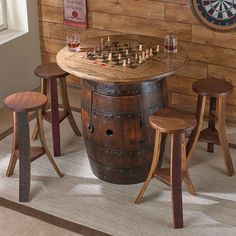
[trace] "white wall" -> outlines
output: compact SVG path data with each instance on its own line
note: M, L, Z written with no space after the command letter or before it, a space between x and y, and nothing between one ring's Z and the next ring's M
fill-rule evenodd
M14 27L15 24L21 27L20 30L24 30L25 32L22 36L18 37L0 45L0 107L2 107L4 98L12 93L20 91L31 90L39 85L39 81L33 72L36 66L41 63L40 50L39 28L38 21L38 17L37 0L25 0L27 4L27 11L28 17L26 15L22 17L17 14L16 17L17 21L10 27ZM22 0L6 0L12 4L21 2L22 6L16 9L21 9L24 5ZM28 27L25 23L28 18Z

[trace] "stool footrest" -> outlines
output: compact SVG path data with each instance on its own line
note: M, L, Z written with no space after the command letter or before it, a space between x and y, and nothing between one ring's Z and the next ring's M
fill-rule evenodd
M30 152L30 157L29 157L31 162L32 162L36 160L43 155L47 153L45 151L42 147L38 146L39 147L30 147L30 149L29 154ZM18 159L19 157L19 150L18 148L15 152L15 154L17 157Z
M203 130L200 132L199 139L197 140L204 142L215 144L219 145L220 144L218 132L216 129L211 129L207 128Z
M60 123L70 114L63 109L60 109L59 112L59 123ZM43 114L43 118L50 123L52 123L52 114L51 110L47 110L49 111L45 111Z
M155 177L161 181L162 182L168 185L169 186L171 186L170 175L170 169L168 166L167 168L163 168L157 169L156 173L154 174L154 178Z

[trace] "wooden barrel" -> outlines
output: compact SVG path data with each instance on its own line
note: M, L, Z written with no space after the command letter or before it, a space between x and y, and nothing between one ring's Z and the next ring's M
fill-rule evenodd
M165 79L160 80L140 83L130 83L108 84L84 80L82 86L81 110L82 116L83 133L90 164L93 172L97 177L105 181L120 184L130 184L142 182L145 180L151 165L155 135L155 131L150 126L148 120L150 115L159 109L165 107L167 103L167 96Z

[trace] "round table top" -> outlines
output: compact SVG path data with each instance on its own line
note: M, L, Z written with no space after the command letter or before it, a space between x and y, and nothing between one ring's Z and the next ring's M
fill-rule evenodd
M59 51L56 58L58 64L63 70L80 78L100 82L112 83L127 82L142 82L162 78L171 75L185 63L187 59L187 52L182 46L178 46L178 53L165 53L163 46L163 39L141 35L129 35L114 35L110 36L111 42L116 42L124 52L128 47L136 52L132 54L138 53L139 44L142 44L144 50L151 48L155 51L158 44L160 47L160 52L144 62L143 64L138 64L134 69L128 66L116 65L112 62L107 63L103 63L100 59L96 60L89 60L87 57L87 52L93 51L93 48L100 43L102 37L87 39L86 42L81 42L81 47L80 52L69 52L67 46ZM107 35L102 38L107 39Z

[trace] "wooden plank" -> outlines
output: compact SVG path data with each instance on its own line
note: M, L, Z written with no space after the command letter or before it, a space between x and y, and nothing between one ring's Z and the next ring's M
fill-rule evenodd
M145 18L154 19L164 20L164 3L159 1L135 0L118 0L120 1L108 0L104 1L98 0L89 0L88 3L88 7L89 11L94 12L101 12L113 14L118 14L124 16L124 15L128 16L132 16ZM141 21L140 19L139 22Z
M217 46L227 48L236 49L236 31L228 32L221 32L213 31L207 28L200 25L193 25L192 28L192 41L196 43L199 43L204 44Z
M38 4L48 6L58 7L62 7L63 3L63 1L61 0L38 0Z
M49 37L49 23L48 22L44 22L40 21L39 24L40 36L43 37Z
M91 27L99 29L107 30L111 30L119 32L148 35L163 38L165 34L171 32L177 35L180 40L187 41L191 41L191 25L189 24L171 22L158 20L148 19L144 18L143 17L141 21L140 18L136 17L125 16L106 14L104 13L92 12Z
M88 38L107 35L120 34L120 33L115 32L111 31L101 30L97 29L89 28L86 30L79 30L78 28L70 27L67 26L62 24L53 23L49 23L49 32L50 38L53 38L65 40L68 33L74 33L72 32L79 33L81 37L81 41L85 40Z
M209 77L213 77L223 79L229 82L235 87L236 87L236 69L230 68L228 67L215 65L209 64L208 67L208 75Z
M180 22L191 24L199 24L199 22L194 16L191 7L191 5L187 4L186 5L180 4L176 4L180 2L175 2L177 3L166 3L165 18L165 20L169 21Z
M58 23L63 23L63 11L61 7L49 6L39 5L39 9L38 7L39 13L39 19L40 21L44 21Z
M223 48L214 46L203 45L194 43L181 43L181 45L185 46L186 49L188 53L189 57L190 60L195 61L206 63L219 65L226 66L234 68L236 68L236 50L232 49Z
M177 75L171 75L173 76L169 76L167 80L167 88L169 92L174 92L182 94L184 94L193 96L197 93L193 92L192 87L193 82L197 81L195 79L191 79L186 77L182 77Z
M202 63L194 61L188 61L186 64L177 71L176 72L177 75L191 78L198 79L202 79L207 77L207 65L206 63Z
M41 38L41 51L44 52L51 54L57 54L62 48L66 46L66 44L65 40L60 40L48 38Z

